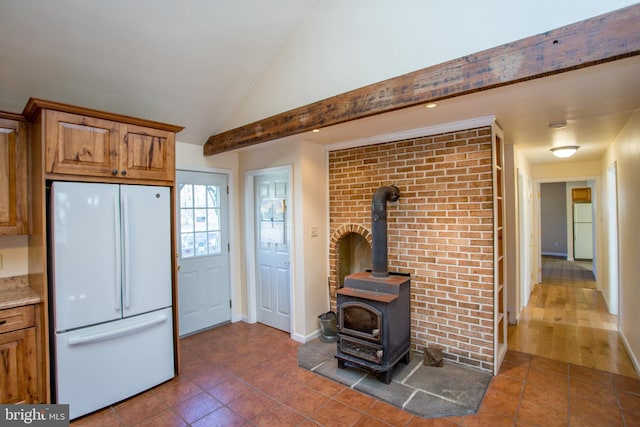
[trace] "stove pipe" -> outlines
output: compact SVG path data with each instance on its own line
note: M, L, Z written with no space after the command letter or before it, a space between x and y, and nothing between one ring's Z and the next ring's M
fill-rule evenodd
M396 202L400 196L399 190L395 185L379 187L373 195L372 208L372 277L385 277L389 276L388 268L387 245L387 201Z

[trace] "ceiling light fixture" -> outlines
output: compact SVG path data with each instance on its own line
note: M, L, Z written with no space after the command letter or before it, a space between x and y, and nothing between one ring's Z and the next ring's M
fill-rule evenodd
M579 147L580 146L565 146L561 147L555 147L550 149L551 151L556 157L561 158L567 158L573 156Z
M437 107L437 104L435 103L430 103L425 105L425 107L428 109L432 109Z
M567 122L565 121L557 121L559 122L555 122L549 123L549 128L555 129L559 129L563 128L567 126Z
M320 131L320 129L313 129L312 132L315 133L319 133Z

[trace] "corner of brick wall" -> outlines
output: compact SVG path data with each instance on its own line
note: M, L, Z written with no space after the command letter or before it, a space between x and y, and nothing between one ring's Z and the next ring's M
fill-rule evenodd
M493 205L491 127L484 127L426 137L329 152L330 242L330 272L332 307L336 304L337 269L336 242L346 231L363 232L370 229L371 198L378 187L393 184L401 190L400 200L388 205L388 252L390 270L411 274L411 334L412 348L421 352L427 347L441 348L449 360L489 371L493 370L494 263L493 248Z

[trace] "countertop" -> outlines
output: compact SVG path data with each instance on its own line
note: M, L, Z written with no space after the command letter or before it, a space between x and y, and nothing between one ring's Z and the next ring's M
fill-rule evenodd
M5 309L40 303L41 300L39 296L29 287L27 274L22 276L16 276L0 278L0 309Z

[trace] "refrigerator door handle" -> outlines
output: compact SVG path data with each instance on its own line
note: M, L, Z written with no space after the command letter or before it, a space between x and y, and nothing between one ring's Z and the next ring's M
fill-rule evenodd
M116 312L119 312L121 308L121 287L120 283L121 279L121 258L120 245L116 243L120 240L119 213L119 204L118 195L113 195L114 223L114 235L116 244L114 245L115 257L115 282L114 287L115 293L114 304Z
M73 337L68 340L68 344L71 346L75 345L90 344L97 342L113 339L124 335L131 334L158 324L163 323L168 319L166 315L162 314L155 318L137 324L126 326L121 328L99 333L74 337Z
M123 277L124 299L124 306L127 310L130 306L130 258L129 254L130 252L129 226L128 203L128 199L126 195L123 195L123 216L122 220L124 236L124 272Z

